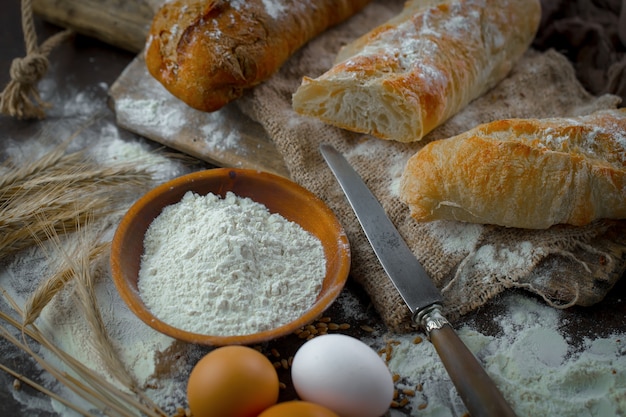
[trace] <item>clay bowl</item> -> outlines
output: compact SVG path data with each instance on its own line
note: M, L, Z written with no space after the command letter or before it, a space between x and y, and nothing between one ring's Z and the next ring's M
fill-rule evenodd
M350 268L350 252L348 240L340 224L332 212L318 197L299 185L283 177L254 170L218 168L194 173L177 178L153 189L138 200L124 216L113 237L110 262L113 280L121 297L135 315L156 330L177 339L192 343L215 346L235 344L249 345L284 336L313 321L334 301L344 287ZM304 229L316 236L322 243L326 258L326 273L321 290L311 308L296 320L276 328L253 334L229 336L198 334L176 328L156 318L143 303L137 285L145 233L151 223L161 212L164 207L178 202L188 190L203 195L210 193L223 196L229 191L241 197L246 197L263 204L273 213L278 213L287 219L297 223Z

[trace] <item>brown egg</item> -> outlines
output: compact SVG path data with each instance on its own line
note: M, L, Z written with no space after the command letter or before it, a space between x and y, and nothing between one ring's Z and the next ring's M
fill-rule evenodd
M264 410L277 402L279 394L279 381L275 368L269 359L257 350L243 346L226 346L215 349L202 358L194 367L189 377L187 387L187 396L190 409L194 417L255 417Z
M272 406L257 416L260 417L339 417L339 415L329 409L326 408L321 405L304 401L286 401Z

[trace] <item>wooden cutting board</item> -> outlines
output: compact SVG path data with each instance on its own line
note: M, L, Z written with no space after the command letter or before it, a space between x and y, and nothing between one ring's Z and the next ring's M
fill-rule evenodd
M43 19L94 37L112 45L138 53L136 57L110 87L109 94L118 125L130 131L164 145L218 166L257 169L289 177L282 157L263 128L244 114L232 103L213 113L200 112L190 107L172 95L147 72L142 51L154 13L165 0L33 0L33 10Z
M44 20L68 28L72 28L78 33L88 35L114 46L137 53L143 49L148 31L153 17L156 11L166 0L32 0L33 11Z
M246 168L262 170L285 176L289 175L282 158L263 128L245 115L232 103L213 113L202 112L191 108L171 94L148 73L142 54L139 54L123 72L110 88L109 93L119 126L162 144L218 166Z

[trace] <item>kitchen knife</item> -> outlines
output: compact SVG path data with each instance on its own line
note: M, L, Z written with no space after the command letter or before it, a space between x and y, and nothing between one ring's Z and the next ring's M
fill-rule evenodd
M330 145L322 144L320 150L326 162L337 179L357 217L368 239L384 269L412 313L412 320L423 328L437 352L460 396L472 417L500 417L515 416L514 412L504 398L499 390L472 353L461 340L441 312L442 300L441 294L388 217L382 206L358 174L340 153Z

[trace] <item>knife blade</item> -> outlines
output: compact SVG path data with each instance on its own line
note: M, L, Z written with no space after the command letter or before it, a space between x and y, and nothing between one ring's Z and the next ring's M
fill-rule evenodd
M443 297L389 218L382 206L362 179L341 153L328 144L321 144L320 152L336 178L344 193L383 268L411 312L413 322L422 327L435 348L460 396L472 417L497 417L515 416L514 412L497 387L473 354L465 345L442 313Z

